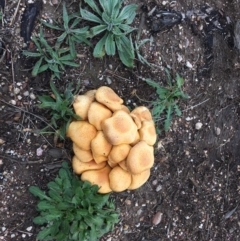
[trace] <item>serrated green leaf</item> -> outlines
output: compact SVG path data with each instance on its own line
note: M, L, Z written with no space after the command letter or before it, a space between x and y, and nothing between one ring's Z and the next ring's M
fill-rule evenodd
M182 114L181 110L180 109L177 104L174 105L175 113L179 116L183 115Z
M56 191L54 190L49 190L48 193L50 197L54 200L58 202L62 202L63 200L62 196Z
M53 190L56 191L60 192L61 191L61 187L55 182L52 181L48 183L47 186L48 188Z
M51 202L51 203L48 201L40 201L40 203L39 201L37 206L39 210L40 211L45 210L54 209L55 207L54 203Z
M49 222L44 218L46 217L39 216L37 218L36 216L33 220L34 223L38 225L44 225L42 224Z
M83 216L84 217L88 215L88 211L85 209L80 209L82 210L77 210L76 213L77 216Z
M166 119L164 123L164 130L167 131L170 129L171 121L172 117L173 107L171 104L169 107L168 105Z
M37 240L47 240L49 239L45 239L50 235L51 235L51 228L45 228L39 232L37 236Z
M49 201L53 200L47 196L44 192L37 187L35 186L31 186L29 189L29 190L34 196L38 197L42 200L44 200L44 199Z

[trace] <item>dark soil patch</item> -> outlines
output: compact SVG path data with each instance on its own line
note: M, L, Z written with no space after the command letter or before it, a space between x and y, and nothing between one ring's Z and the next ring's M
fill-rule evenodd
M225 37L217 31L212 33L213 41L211 53L206 51L205 39L201 31L204 20L194 22L184 21L168 30L154 35L152 43L145 46L142 53L155 67L151 69L136 61L136 68L126 69L116 58L106 57L101 60L92 58L91 50L84 46L79 46L78 52L81 65L80 69L70 69L63 73L62 79L56 82L58 89L62 92L68 83L81 81L81 93L105 84L114 89L131 108L137 105L147 105L156 98L155 91L140 78L150 78L164 85L166 84L165 67L170 68L173 74L178 73L185 79L184 90L191 97L186 101L181 101L180 106L183 113L181 117L174 117L170 132L159 134L155 150L155 162L149 181L138 190L112 194L121 213L121 220L112 233L107 234L102 240L140 241L189 240L235 241L240 239L240 212L238 207L240 200L240 73L240 53L238 49L230 46ZM29 186L36 185L44 189L47 183L55 177L62 160L71 160L71 144L69 140L65 142L54 140L53 135L37 135L34 131L43 128L50 117L48 113L38 109L36 95L50 93L49 76L44 74L34 78L30 75L29 62L19 56L24 41L19 37L19 25L21 18L21 11L25 4L21 4L15 18L12 18L18 1L7 1L5 8L5 23L0 30L0 39L4 44L6 52L0 66L0 210L0 240L35 240L39 228L32 223L32 219L38 214L35 210L37 200L28 192ZM240 6L238 1L225 1L221 0L208 2L187 0L177 2L172 10L184 13L191 10L200 10L204 3L220 11L231 20L233 29L240 18ZM61 11L61 7L50 6L48 0L41 13L42 17L56 18ZM151 36L147 22L143 29L141 37L147 38ZM142 13L140 8L135 24L138 28ZM140 1L139 6L146 3L149 8L159 2L151 3ZM153 225L153 218L161 217L157 225ZM43 155L37 156L37 148L43 149ZM163 118L157 122L159 128L162 128ZM202 128L197 130L195 124L201 122ZM193 32L192 24L199 32ZM213 57L208 61L208 52ZM74 9L75 2L69 7Z

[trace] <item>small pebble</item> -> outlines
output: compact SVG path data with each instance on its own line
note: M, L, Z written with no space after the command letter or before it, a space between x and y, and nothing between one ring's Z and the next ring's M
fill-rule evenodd
M157 182L159 181L155 180L151 183L155 186L156 184L157 186Z
M57 0L51 0L52 5L58 5L59 3L59 1Z
M16 94L16 95L20 93L20 88L15 88L14 90L14 94Z
M164 213L158 212L153 216L152 220L152 224L155 225L157 225L161 222L163 214Z
M197 122L195 125L195 129L198 130L200 130L201 129L203 124L201 122Z
M29 232L32 230L32 226L29 226L29 227L25 229Z
M216 129L215 127L215 131L216 135L220 135L221 133L221 129L217 127Z
M108 77L107 76L106 80L108 84L108 85L112 84L112 80Z
M26 91L22 94L25 96L29 96L29 91Z
M29 95L32 100L35 100L36 98L36 96L32 93Z
M188 61L187 60L186 65L189 69L192 69L193 67L193 65Z
M156 189L157 193L158 192L162 189L162 185L158 185Z
M16 101L15 100L11 100L10 103L10 104L15 105L16 105Z
M6 227L2 227L2 228L3 233L6 229Z

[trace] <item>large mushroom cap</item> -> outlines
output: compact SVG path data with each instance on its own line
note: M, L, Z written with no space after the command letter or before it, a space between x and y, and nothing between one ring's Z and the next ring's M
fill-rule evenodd
M74 143L73 144L73 151L76 157L82 162L88 162L92 160L93 160L92 152L90 150L88 151L84 150L80 148Z
M128 188L129 190L133 190L138 188L142 186L148 179L150 176L150 169L148 169L139 174L133 175L132 176L132 180L131 184Z
M93 160L89 162L81 162L75 155L72 160L72 164L73 170L76 174L81 174L86 171L91 170L101 169L105 167L106 166L106 162L103 162L98 164Z
M134 122L130 116L125 111L121 110L114 112L113 116L103 121L102 122L102 128L106 138L112 145L128 144L132 143L135 139L137 132L137 128Z
M85 171L81 176L81 180L84 181L88 181L92 184L95 185L97 185L101 188L97 191L100 193L102 193L102 194L111 192L113 190L110 188L109 175L111 169L107 164L104 168L97 170L93 170Z
M101 103L106 106L111 110L113 111L120 110L122 107L123 100L110 88L106 86L101 86L103 87L98 88L95 95L96 99L99 103Z
M70 123L70 124L67 131L67 136L80 148L84 150L90 150L90 146L92 139L96 136L97 132L96 128L92 125L90 124L86 121L74 121Z
M125 190L130 186L131 182L131 174L128 172L124 170L119 166L116 166L111 170L109 174L110 186L113 191L117 192L121 192Z
M107 140L105 137L103 132L102 131L98 131L96 136L95 137L91 142L91 148L93 157L96 162L99 163L103 161L106 161L109 154L111 150L112 146Z
M139 129L140 139L141 140L145 141L148 145L154 145L156 141L157 137L155 126L154 122L151 120L146 120L142 122L142 127Z
M97 102L93 102L90 106L88 112L88 119L89 123L95 126L97 130L102 130L101 123L104 120L112 116L112 112L105 106Z
M141 173L146 170L151 168L153 166L154 162L154 151L153 146L149 146L145 141L141 141L136 144L136 145L132 147L127 158L127 167L130 173L134 174L138 174Z
M74 97L73 107L76 114L80 116L82 120L86 120L87 118L88 111L90 106L92 102L93 101L91 97L84 95L78 95Z
M131 147L129 144L119 144L121 145L113 146L109 154L108 159L111 163L118 163L126 159L130 151Z

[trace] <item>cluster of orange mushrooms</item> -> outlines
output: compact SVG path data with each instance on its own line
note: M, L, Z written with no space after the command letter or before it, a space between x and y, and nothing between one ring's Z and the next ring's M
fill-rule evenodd
M131 111L123 104L123 100L110 88L105 85L95 90L88 91L83 95L76 96L73 105L76 114L80 116L81 120L72 121L67 131L67 135L73 142L73 149L74 155L72 161L73 170L76 174L81 175L81 180L100 186L99 193L108 193L112 191L119 192L129 189L130 190L136 189L143 185L148 179L150 175L150 169L154 163L154 151L153 147L157 137L155 128L150 111L144 106L137 107Z

